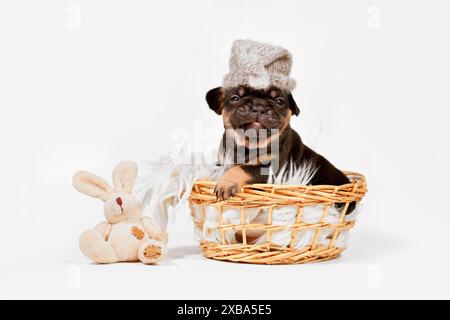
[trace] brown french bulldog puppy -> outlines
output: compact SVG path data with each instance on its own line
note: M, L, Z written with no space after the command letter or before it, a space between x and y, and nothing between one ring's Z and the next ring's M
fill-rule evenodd
M226 89L220 87L214 88L207 93L206 98L209 107L219 115L222 115L225 131L222 138L219 154L219 163L231 151L233 163L231 168L225 173L216 185L215 193L219 200L225 200L236 195L244 184L259 183L267 183L268 175L263 169L272 166L275 173L286 164L289 166L291 161L296 168L306 161L310 163L318 169L309 183L313 185L339 185L349 183L349 179L326 159L303 144L301 138L290 126L291 115L298 116L300 111L291 93L273 87L268 89L256 90L247 86L240 86ZM350 213L354 207L352 203L346 213ZM245 133L254 132L254 136ZM278 165L273 167L274 162Z

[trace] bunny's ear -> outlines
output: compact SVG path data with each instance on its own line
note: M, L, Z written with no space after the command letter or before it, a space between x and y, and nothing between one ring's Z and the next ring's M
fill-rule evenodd
M106 181L99 177L89 172L85 171L78 171L73 177L73 186L80 192L95 198L98 198L105 201L109 198L109 196L113 191L110 185Z
M137 177L137 163L130 161L125 161L119 163L116 167L113 172L113 184L117 191L123 191L131 193L133 189L134 183Z

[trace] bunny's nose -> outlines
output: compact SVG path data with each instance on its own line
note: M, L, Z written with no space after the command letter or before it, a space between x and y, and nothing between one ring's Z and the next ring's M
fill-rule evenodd
M120 207L122 204L122 199L119 197L116 198L116 202Z

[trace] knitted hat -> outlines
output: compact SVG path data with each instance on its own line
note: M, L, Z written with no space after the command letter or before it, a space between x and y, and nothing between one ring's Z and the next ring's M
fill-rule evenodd
M292 64L292 58L290 53L286 49L266 43L262 43L250 40L235 40L232 46L229 64L229 72L224 78L223 87L235 87L241 85L247 85L257 89L266 89L272 86L288 91L292 91L296 84L295 80L289 77Z

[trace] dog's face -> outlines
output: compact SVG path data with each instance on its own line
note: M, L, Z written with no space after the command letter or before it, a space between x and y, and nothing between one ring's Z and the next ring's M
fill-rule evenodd
M287 92L274 87L264 90L258 90L245 86L224 89L221 87L215 88L209 91L206 96L209 107L218 114L222 115L225 129L230 129L235 130L239 129L243 130L254 129L258 132L264 130L269 134L277 129L280 133L289 126L291 115L299 115L299 110L291 94Z

